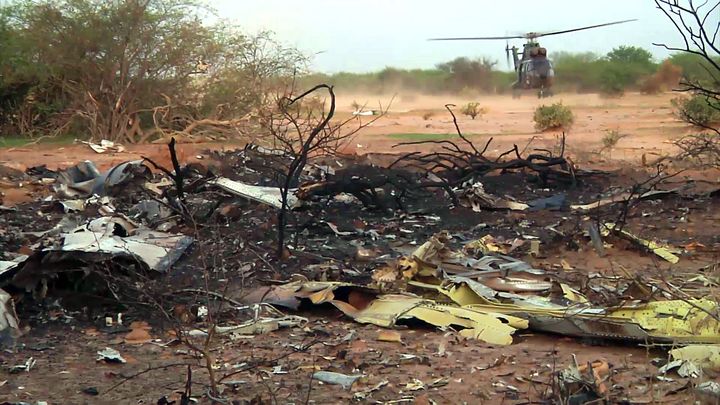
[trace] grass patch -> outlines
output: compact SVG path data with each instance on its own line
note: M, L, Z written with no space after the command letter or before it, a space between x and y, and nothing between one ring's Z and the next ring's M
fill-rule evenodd
M14 136L4 137L6 136L0 136L0 148L14 148L26 146L34 142L34 140L26 137ZM71 135L65 135L53 137L48 137L40 139L36 144L53 145L72 145L77 136Z

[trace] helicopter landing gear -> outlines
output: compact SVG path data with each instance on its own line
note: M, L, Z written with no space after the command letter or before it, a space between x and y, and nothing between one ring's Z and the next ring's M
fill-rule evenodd
M540 88L537 94L538 98L544 98L553 96L552 90L544 88Z

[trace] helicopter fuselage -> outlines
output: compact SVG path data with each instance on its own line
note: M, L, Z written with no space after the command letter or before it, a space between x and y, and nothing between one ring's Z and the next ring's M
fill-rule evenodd
M521 61L518 68L518 77L513 86L514 88L531 89L548 89L553 86L554 74L554 70L552 66L552 62L546 58L536 58L532 59Z
M545 48L540 47L537 42L529 42L524 45L521 57L518 56L517 48L512 47L513 59L517 75L517 79L512 88L519 89L531 89L548 90L552 87L554 78L554 71L551 60L547 59L547 52Z

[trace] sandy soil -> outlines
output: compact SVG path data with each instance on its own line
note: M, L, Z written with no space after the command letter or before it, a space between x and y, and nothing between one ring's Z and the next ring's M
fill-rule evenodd
M448 103L458 105L456 109L470 101L476 101L488 110L486 114L473 120L469 117L458 114L458 122L462 132L478 143L483 145L490 136L494 139L488 151L497 153L507 150L517 143L522 148L532 142L530 148L537 147L547 148L557 145L558 132L539 133L534 129L533 112L539 105L560 102L570 107L575 115L575 124L567 134L567 147L570 152L587 158L602 148L601 138L610 130L616 130L625 135L611 154L606 152L604 158L636 161L643 153L662 155L675 151L670 141L693 130L673 115L670 102L678 94L669 93L655 96L629 94L619 98L606 99L594 94L562 94L542 100L530 95L515 100L510 96L481 96L473 99L456 96L435 96L399 95L394 98L363 95L349 95L344 98L375 108L379 105L387 106L392 101L389 114L362 132L356 139L355 146L360 151L388 151L397 142L413 140L411 136L397 136L392 134L456 134L451 117L443 106ZM341 104L341 109L349 111L353 108L349 105ZM412 150L415 146L398 148L402 150Z

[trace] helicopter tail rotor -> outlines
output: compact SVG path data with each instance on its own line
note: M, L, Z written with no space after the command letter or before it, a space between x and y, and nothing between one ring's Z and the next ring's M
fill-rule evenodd
M506 42L506 49L505 47L506 53L506 62L509 69L511 67L510 62L510 51L511 49L507 40Z

